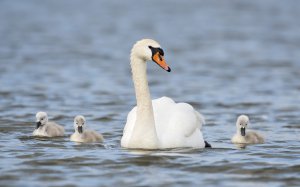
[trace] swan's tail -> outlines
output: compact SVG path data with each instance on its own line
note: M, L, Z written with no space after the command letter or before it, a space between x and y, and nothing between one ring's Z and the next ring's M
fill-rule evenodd
M196 111L195 112L197 117L200 122L199 127L200 131L201 130L203 125L205 124L205 120L204 116L200 113ZM211 144L210 144L206 141L204 141L205 145L205 148L212 148Z
M199 129L201 130L203 125L205 124L205 120L204 116L197 111L195 111L197 117L200 122Z
M210 145L207 141L203 141L205 142L205 148L212 148L211 143Z

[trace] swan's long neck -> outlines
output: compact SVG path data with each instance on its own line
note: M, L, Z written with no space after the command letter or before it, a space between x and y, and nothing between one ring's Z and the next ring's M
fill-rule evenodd
M158 140L156 131L153 111L152 102L148 85L147 77L147 73L146 62L142 59L135 56L132 51L131 58L131 66L133 79L135 90L137 103L137 107L136 120L130 141L130 147L139 148L143 148L154 149L158 147Z

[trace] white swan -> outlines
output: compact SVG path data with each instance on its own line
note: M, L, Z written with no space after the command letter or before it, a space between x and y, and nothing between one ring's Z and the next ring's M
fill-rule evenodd
M247 128L249 123L249 120L248 116L244 115L240 115L237 120L236 125L237 130L236 134L232 137L232 143L239 144L259 144L264 143L264 139L263 136L256 132L252 131L246 131Z
M74 125L75 133L72 134L70 138L71 141L83 143L98 142L103 142L103 136L95 131L89 130L85 130L86 126L85 124L86 120L85 120L84 116L79 115L75 117L74 121Z
M63 127L59 125L54 122L50 122L48 121L48 117L46 112L38 112L36 115L36 128L33 132L33 136L51 137L62 136L64 136L64 129Z
M146 61L152 60L169 73L171 70L164 60L164 53L160 46L156 41L149 39L144 39L139 41L133 46L130 57L133 80L136 94L137 106L130 111L127 117L127 121L123 131L123 135L121 141L121 146L125 148L154 149L176 148L181 147L204 148L207 143L204 141L201 130L202 126L204 123L204 118L190 105L186 103L176 103L170 98L164 97L150 101L151 100L146 73Z

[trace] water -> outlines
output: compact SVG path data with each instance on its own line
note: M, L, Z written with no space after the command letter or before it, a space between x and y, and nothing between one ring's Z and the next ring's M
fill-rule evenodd
M300 186L300 147L299 143L300 121L300 61L300 9L300 1L200 1L196 0L188 1L74 1L17 1L1 0L0 5L0 127L0 186L192 186ZM160 42L166 53L166 59L172 69L171 73L165 72L152 62L148 64L148 72L152 97L157 98L166 95L178 102L187 102L191 104L205 116L207 123L203 130L205 137L215 148L202 150L182 149L148 152L126 150L120 147L120 141L127 114L135 104L135 100L129 65L129 53L134 42L145 37L154 38ZM235 122L238 114L248 114L252 123L251 128L262 132L266 138L266 144L249 146L244 149L239 149L230 143L230 139L235 132ZM80 145L69 141L69 137L73 131L72 121L76 114L85 115L90 128L102 132L106 140L103 144L88 144ZM30 135L34 129L35 112L47 111L50 119L56 121L65 127L67 136L61 138L50 139L44 138L34 138Z

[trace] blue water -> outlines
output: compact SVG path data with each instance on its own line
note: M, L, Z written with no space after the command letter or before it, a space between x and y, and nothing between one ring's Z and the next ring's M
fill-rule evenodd
M300 52L300 1L293 0L279 1L265 0L237 1L200 1L196 0L186 1L175 0L125 1L75 1L1 0L0 6L0 186L179 186L256 186L300 186L300 105ZM203 129L205 139L212 144L213 148L204 150L182 149L148 152L126 150L120 147L120 140L128 112L136 104L129 63L129 55L132 45L138 40L146 37L159 41L165 52L165 58L172 69L172 73L167 73L153 63L148 63L148 73L152 98L168 96L179 102L188 102L204 115L207 123ZM259 131L266 137L266 144L248 146L242 150L229 142L235 131L235 120L240 113L249 115L252 129ZM102 133L105 138L104 144L76 144L68 140L73 131L73 117L79 114L84 115L90 128ZM35 127L35 113L39 111L46 111L50 119L62 124L66 130L66 137L50 139L32 137L31 134Z

